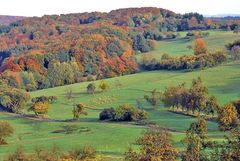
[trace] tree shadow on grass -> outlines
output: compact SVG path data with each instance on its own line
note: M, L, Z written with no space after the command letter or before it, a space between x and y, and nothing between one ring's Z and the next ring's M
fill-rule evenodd
M237 78L233 78L228 81L227 82L225 85L220 85L222 86L216 85L209 87L212 88L212 89L220 92L221 93L227 94L232 93L237 93L240 97L240 77L235 77Z

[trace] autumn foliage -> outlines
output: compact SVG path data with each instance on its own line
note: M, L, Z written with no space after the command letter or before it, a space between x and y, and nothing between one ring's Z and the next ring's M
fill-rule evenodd
M202 38L197 38L195 42L194 49L194 54L197 55L203 54L207 52L206 44L205 43Z

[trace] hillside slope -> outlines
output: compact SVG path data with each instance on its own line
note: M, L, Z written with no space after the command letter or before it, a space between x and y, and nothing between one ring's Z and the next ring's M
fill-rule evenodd
M177 37L170 32L178 30L194 29L199 27L202 28L205 24L203 16L196 13L192 14L179 15L171 11L159 8L148 7L144 8L132 8L115 10L108 13L93 12L91 13L81 13L61 15L51 15L40 17L27 18L14 23L6 29L4 27L0 33L0 70L1 78L9 81L11 86L25 89L29 91L79 82L89 80L100 79L134 73L138 71L138 67L134 56L136 52L148 52L154 48L154 41L159 41L164 38L169 39ZM194 16L194 23L191 22Z
M98 12L54 15L48 15L40 17L25 18L10 25L0 28L0 79L4 79L8 81L11 86L24 89L30 91L80 82L88 80L95 80L135 73L139 71L139 67L135 59L135 53L145 53L153 50L156 45L156 41L175 39L177 35L176 31L180 31L200 29L210 29L213 24L208 22L201 14L195 13L190 13L182 15L162 8L144 7L146 8L132 8L120 9L105 13Z
M131 144L141 135L142 131L146 129L144 126L138 126L126 123L102 122L98 121L99 114L103 108L112 107L117 107L122 104L128 103L136 106L136 98L141 101L144 109L150 113L150 121L167 128L172 131L174 144L179 149L183 148L183 144L179 141L185 136L185 131L196 118L193 117L181 115L170 112L160 104L157 108L153 109L144 99L143 96L153 89L162 90L171 85L181 84L185 81L188 86L194 78L201 76L205 85L209 88L210 95L215 95L222 105L230 101L237 99L240 94L240 88L238 84L240 80L240 62L235 62L204 70L192 72L169 72L163 71L145 72L114 78L104 80L111 88L105 92L97 92L93 95L86 93L87 82L36 91L30 93L32 97L47 95L54 95L58 97L58 101L52 105L48 115L52 121L37 121L16 117L10 114L0 112L0 119L9 121L14 127L16 131L12 137L8 139L9 144L1 147L0 155L0 159L23 144L27 153L31 153L37 146L49 149L54 145L60 146L62 151L67 151L72 148L87 145L93 146L99 154L110 155L115 159L121 157L128 147L135 146ZM65 94L67 89L72 89L76 99L76 102L83 103L94 109L87 109L88 116L81 116L80 121L72 122L66 121L72 118L72 106L71 102L66 101ZM216 122L209 121L208 129L210 138L217 141L223 139L223 133L218 130L218 126ZM58 130L63 126L69 126L74 125L81 129L89 129L85 132L68 134L52 132ZM119 88L115 86L117 80L123 85ZM101 81L95 81L96 85Z

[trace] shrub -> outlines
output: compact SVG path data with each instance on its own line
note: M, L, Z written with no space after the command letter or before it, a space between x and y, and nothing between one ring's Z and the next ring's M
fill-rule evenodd
M135 107L128 104L126 104L119 106L116 110L116 115L115 119L118 121L131 121L135 120L133 121L140 120L146 120L148 117L148 113L146 111L138 109Z
M33 156L27 155L22 147L18 147L14 153L10 154L6 157L5 161L32 161L34 159Z
M114 120L115 118L116 112L114 108L107 108L109 109L105 109L100 113L99 118L101 120Z
M88 83L87 89L87 93L92 94L94 94L96 89L96 87L94 83L90 83L89 85Z
M35 114L36 115L38 116L40 114L44 115L45 114L49 111L50 107L49 103L48 102L48 101L44 102L39 102L33 103L33 104L29 109L29 111L33 111Z
M89 146L84 146L83 148L79 149L74 149L68 152L68 154L62 157L62 159L67 160L92 160L96 158L96 153L95 149Z
M32 104L33 103L42 102L54 103L53 102L57 101L57 97L55 96L38 96L40 97L35 97L31 99Z
M102 92L106 91L109 87L107 83L105 81L101 81L99 85L99 87Z
M57 97L55 96L50 96L48 97L49 103L52 103L57 101Z
M147 120L148 118L148 112L145 111L137 108L128 104L124 104L115 109L111 108L105 109L99 114L99 119L102 120L120 121L132 121Z
M31 99L32 104L33 103L42 102L48 102L49 101L49 97L45 96L38 96L40 97L35 97Z
M14 130L12 126L7 122L5 122L1 121L0 124L0 145L2 144L6 144L7 142L6 143L5 138L11 136L13 134Z
M154 128L144 133L144 135L137 140L136 143L140 146L140 150L139 151L135 151L131 148L126 151L125 154L125 161L136 161L140 160L147 161L156 161L160 160L163 161L175 161L177 157L177 150L173 147L172 143L172 139L170 133L169 133L165 130L163 130L159 128Z

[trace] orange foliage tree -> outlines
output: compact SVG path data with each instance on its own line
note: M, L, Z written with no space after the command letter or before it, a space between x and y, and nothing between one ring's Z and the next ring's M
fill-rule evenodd
M202 38L197 38L195 42L194 49L194 54L197 55L203 54L207 52L207 48L205 43Z

